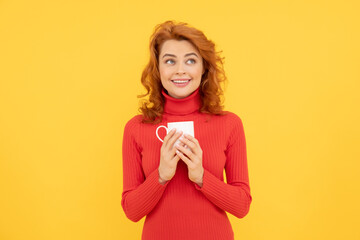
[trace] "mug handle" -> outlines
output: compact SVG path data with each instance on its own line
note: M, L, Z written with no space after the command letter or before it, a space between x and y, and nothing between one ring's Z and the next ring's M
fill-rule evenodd
M167 134L168 132L168 128L166 126L160 125L162 126L157 127L156 131L156 135L158 139L162 142L163 142L163 139L160 138L158 134L158 130L163 127L164 129L165 127Z

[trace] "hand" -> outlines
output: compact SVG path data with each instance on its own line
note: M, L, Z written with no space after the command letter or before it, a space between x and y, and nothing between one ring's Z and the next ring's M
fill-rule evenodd
M176 153L187 165L188 169L188 175L190 180L196 183L202 188L204 169L202 165L202 157L203 153L198 141L198 140L191 136L192 135L185 134L184 137L179 139L182 143L181 145L176 145L177 150ZM190 148L185 148L184 144L185 145L189 147Z
M172 179L175 174L178 161L180 160L180 158L176 153L176 148L174 147L173 146L176 141L182 134L182 132L178 132L176 133L175 129L173 129L165 136L164 141L161 147L160 154L160 162L158 170L159 172L159 178L160 176L159 182L163 184Z

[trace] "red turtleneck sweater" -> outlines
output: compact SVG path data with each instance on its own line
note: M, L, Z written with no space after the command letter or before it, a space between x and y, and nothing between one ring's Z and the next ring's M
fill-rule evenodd
M162 122L158 124L141 123L142 116L138 115L129 120L124 129L123 146L123 180L122 207L127 217L135 222L146 216L143 228L142 239L147 240L193 240L209 239L223 240L234 239L234 234L226 213L227 212L239 218L244 217L248 212L252 200L249 184L245 138L243 126L241 119L233 113L229 112L222 116L199 113L201 103L199 88L193 93L184 99L176 99L161 91L165 98L164 112ZM202 187L189 180L187 166L180 158L174 177L164 185L160 184L158 170L160 159L160 150L162 143L158 139L155 132L158 126L177 121L194 121L194 133L203 151L203 165L204 171ZM159 134L163 139L167 132L162 128ZM223 181L223 174L225 168L227 184Z

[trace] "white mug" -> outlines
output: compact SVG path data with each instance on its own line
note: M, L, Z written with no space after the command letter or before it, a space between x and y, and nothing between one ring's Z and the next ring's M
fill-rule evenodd
M191 135L191 136L195 137L194 134L194 122L192 121L184 121L182 122L169 122L167 123L167 127L163 125L157 127L156 131L156 135L158 139L162 142L163 142L163 139L160 138L158 134L158 130L161 128L165 128L167 132L167 135L172 129L176 128L177 131L182 131L183 133L182 137L185 134ZM174 145L181 142L178 140L177 140Z

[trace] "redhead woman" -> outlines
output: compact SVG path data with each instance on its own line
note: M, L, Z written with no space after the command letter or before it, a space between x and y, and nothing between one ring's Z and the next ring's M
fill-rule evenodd
M166 21L155 28L150 40L150 59L142 74L141 82L148 92L140 97L148 96L148 100L144 100L140 109L141 114L137 115L128 121L124 129L123 144L123 178L122 207L127 217L135 223L146 216L142 232L142 239L147 240L207 240L211 239L222 240L234 239L234 233L226 212L241 219L248 214L252 200L249 183L245 136L242 121L236 114L222 109L221 98L223 94L221 83L226 80L222 59L215 50L215 45L199 30L192 27L185 23L177 23L173 21ZM223 177L224 169L226 174L226 184Z

